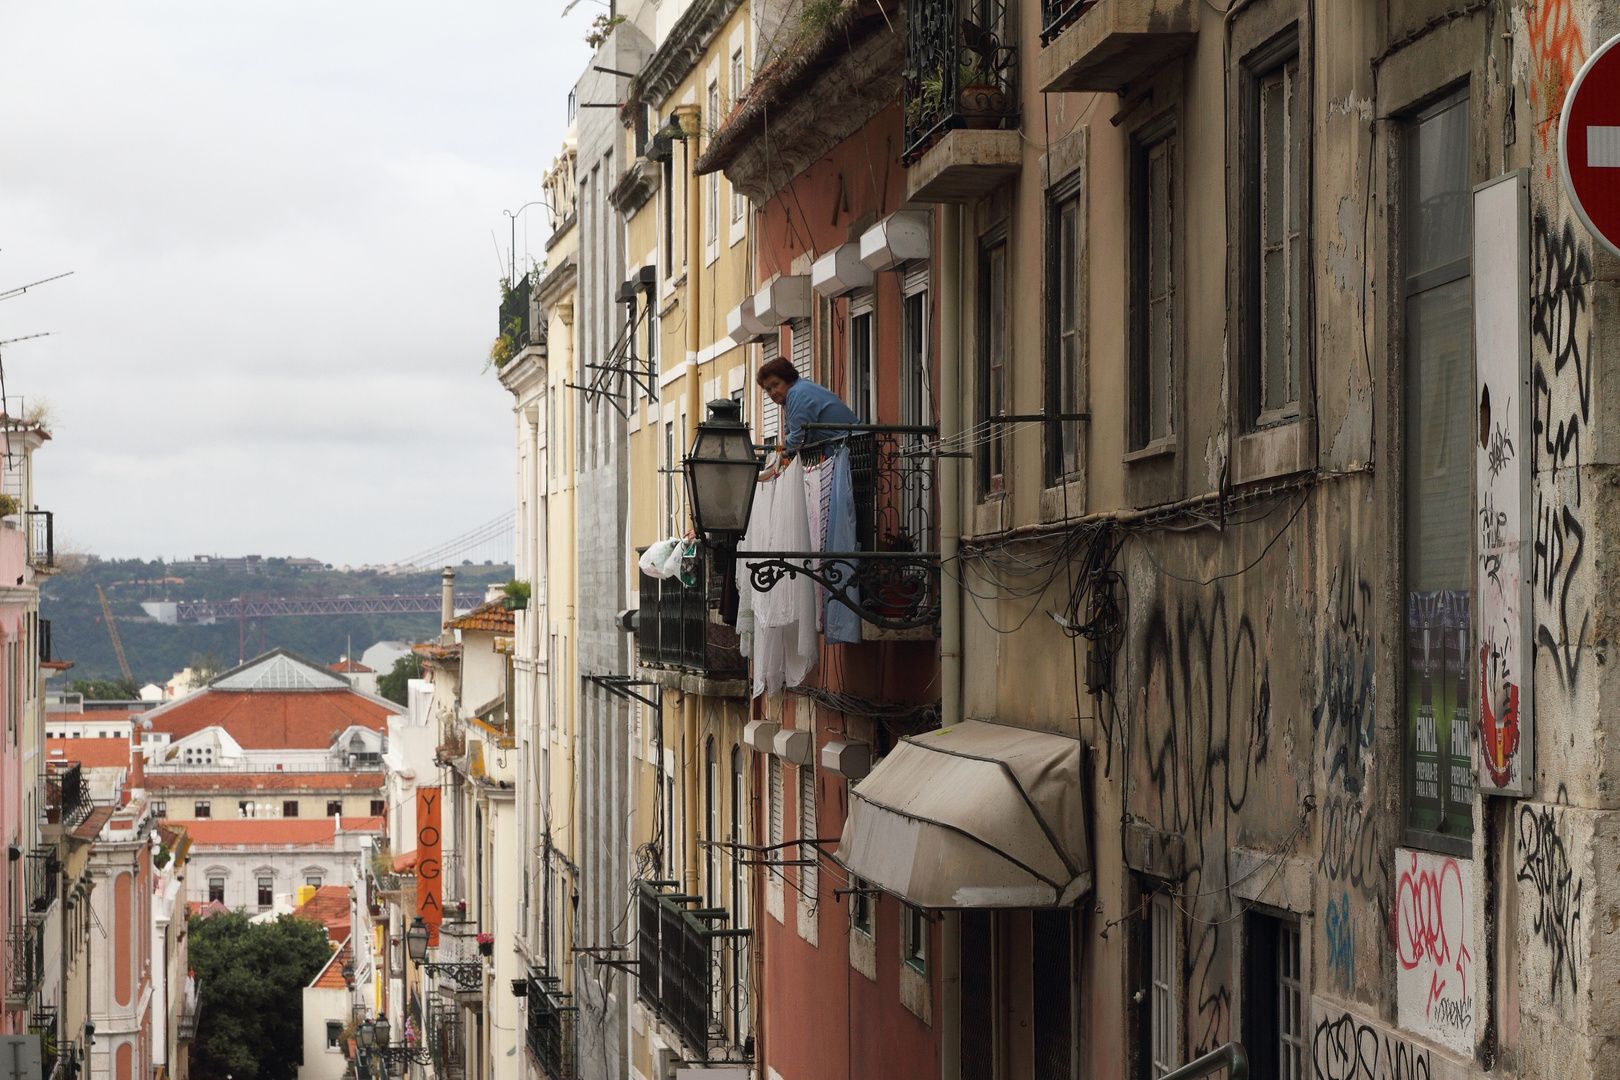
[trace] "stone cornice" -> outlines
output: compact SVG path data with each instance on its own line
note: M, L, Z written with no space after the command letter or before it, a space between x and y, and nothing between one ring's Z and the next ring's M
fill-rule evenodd
M577 271L576 263L573 255L569 254L548 270L537 289L533 293L533 299L543 307L549 309L555 304L561 294L571 289L574 283Z
M643 157L638 157L627 169L619 181L606 197L611 206L627 217L632 216L650 199L657 189L659 181L656 164Z
M651 56L632 82L630 101L642 100L659 108L697 65L712 40L739 5L740 0L696 0L680 17L664 42Z

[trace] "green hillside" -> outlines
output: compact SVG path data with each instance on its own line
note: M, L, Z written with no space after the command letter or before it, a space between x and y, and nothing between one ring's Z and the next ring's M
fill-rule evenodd
M239 626L234 619L208 626L167 626L150 619L140 605L144 601L218 601L241 597L324 597L438 593L441 584L438 572L384 576L372 572L298 571L268 559L261 572L249 574L212 570L171 572L164 563L139 560L103 560L94 556L41 582L41 618L51 621L54 658L74 661L73 670L52 682L59 687L76 678L115 679L120 674L95 589L101 584L111 605L132 673L138 682L163 682L209 650L229 668L239 657ZM321 663L335 663L352 642L356 656L378 640L421 641L438 634L438 615L274 617L246 622L246 656L280 645ZM457 567L457 592L472 591L511 578L511 566L465 565Z

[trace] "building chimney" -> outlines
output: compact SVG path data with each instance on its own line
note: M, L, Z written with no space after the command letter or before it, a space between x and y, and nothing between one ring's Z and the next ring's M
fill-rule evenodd
M129 771L129 786L133 789L145 789L145 753L138 733L133 736L131 747L131 759Z
M454 571L447 565L442 572L442 620L441 645L447 646L454 643L454 631L448 626L454 617L454 584L455 576Z

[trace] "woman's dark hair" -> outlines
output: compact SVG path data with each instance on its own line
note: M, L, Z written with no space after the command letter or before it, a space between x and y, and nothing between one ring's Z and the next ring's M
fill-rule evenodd
M763 386L767 380L774 377L781 379L787 387L792 385L801 377L789 358L779 356L763 364L759 369L756 376L756 381L759 385Z

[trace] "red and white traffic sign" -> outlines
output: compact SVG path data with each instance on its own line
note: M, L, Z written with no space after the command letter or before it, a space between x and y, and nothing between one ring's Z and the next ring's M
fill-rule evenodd
M1565 189L1578 216L1597 240L1620 256L1620 47L1620 36L1615 36L1598 48L1577 73L1563 106L1558 141L1559 163Z

